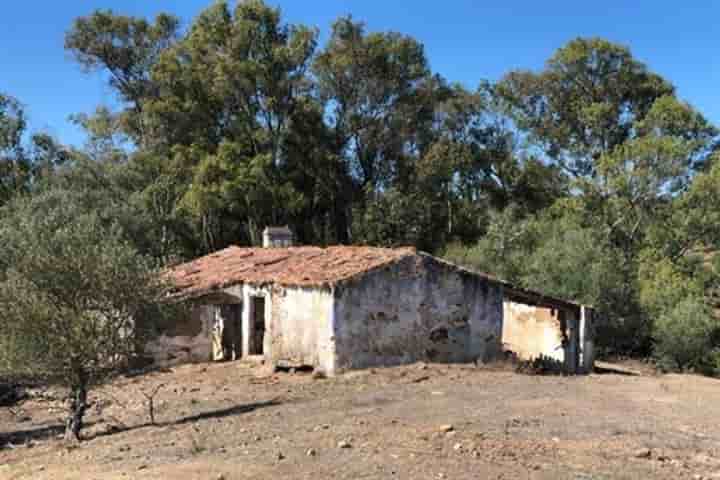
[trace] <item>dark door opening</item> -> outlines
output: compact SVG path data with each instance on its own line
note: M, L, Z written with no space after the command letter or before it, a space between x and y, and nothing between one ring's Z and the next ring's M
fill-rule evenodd
M252 307L250 322L249 345L249 355L263 355L263 345L265 330L265 297L251 297Z
M223 320L222 341L223 359L228 360L238 360L242 355L242 330L241 326L242 310L242 304L229 304L220 306L220 314Z

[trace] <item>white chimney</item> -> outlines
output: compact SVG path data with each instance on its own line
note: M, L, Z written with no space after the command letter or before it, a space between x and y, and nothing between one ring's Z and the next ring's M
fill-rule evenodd
M287 225L282 227L266 227L263 232L263 248L284 248L293 246L293 234Z

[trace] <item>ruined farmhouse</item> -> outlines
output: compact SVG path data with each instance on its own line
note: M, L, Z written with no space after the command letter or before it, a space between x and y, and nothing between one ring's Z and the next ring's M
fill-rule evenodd
M405 363L423 359L441 362L491 361L509 353L524 359L547 357L561 364L568 372L579 373L590 369L593 361L591 308L518 288L484 273L473 272L411 248L383 248L352 246L315 247L311 246L294 247L289 229L265 229L263 248L243 248L233 246L173 268L168 274L175 286L174 299L190 303L189 314L175 322L148 347L156 361L163 363L216 360L257 360L273 365L310 366L329 375L349 369Z

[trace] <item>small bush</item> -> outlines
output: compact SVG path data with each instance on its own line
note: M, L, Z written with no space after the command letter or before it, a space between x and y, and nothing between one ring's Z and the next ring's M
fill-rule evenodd
M710 309L701 299L691 297L681 301L672 309L659 316L653 327L653 337L655 344L654 354L660 368L667 371L692 370L713 374L720 365L720 355L717 342L720 324L714 317Z
M544 355L541 355L531 360L527 360L519 361L516 367L515 372L530 375L554 375L566 373L565 363Z
M701 364L699 367L699 372L703 374L716 377L720 376L720 347L715 347L704 356Z
M6 382L0 379L0 407L9 407L14 405L21 400L25 396L21 388L18 384Z

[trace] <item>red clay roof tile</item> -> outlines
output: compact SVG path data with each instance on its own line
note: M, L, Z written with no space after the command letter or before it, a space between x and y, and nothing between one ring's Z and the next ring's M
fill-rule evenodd
M413 248L385 248L352 246L268 248L244 248L232 246L175 267L168 271L168 276L175 286L173 296L182 297L195 297L239 283L261 284L270 283L292 286L315 286L330 285L396 261L416 253Z

